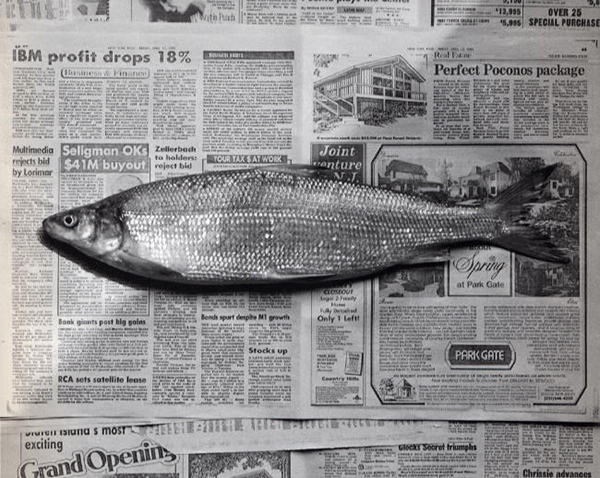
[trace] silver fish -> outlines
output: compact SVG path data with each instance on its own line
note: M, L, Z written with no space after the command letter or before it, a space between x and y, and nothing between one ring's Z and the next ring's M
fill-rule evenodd
M49 236L71 245L92 257L124 271L154 279L197 284L246 284L298 280L334 280L360 277L376 273L396 265L448 260L448 246L478 242L495 245L539 259L556 262L566 262L564 255L524 221L525 203L537 200L554 167L545 168L507 189L489 207L477 209L445 206L385 189L335 180L321 169L305 166L277 166L256 169L213 172L163 180L141 185L88 205L61 212L45 219L42 225Z

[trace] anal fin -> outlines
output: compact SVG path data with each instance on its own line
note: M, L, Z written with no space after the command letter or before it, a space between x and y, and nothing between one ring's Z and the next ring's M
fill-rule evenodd
M314 281L318 282L331 280L336 278L338 274L332 273L310 273L312 272L305 273L289 271L285 271L269 270L265 275L265 280L276 282L305 282Z
M410 265L444 262L448 261L450 258L450 248L430 248L428 249L422 249L415 251L413 255L409 258L400 262L401 264Z

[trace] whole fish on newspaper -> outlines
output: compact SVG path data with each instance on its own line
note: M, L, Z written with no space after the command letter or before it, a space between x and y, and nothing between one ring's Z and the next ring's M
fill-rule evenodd
M122 270L153 279L196 284L247 284L286 281L326 281L360 277L377 273L396 265L448 260L448 247L476 243L490 244L545 261L568 262L563 254L523 220L530 202L537 201L554 167L547 167L511 186L485 208L451 207L381 188L335 180L325 170L308 166L274 166L262 168L214 172L167 179L137 186L88 205L61 212L45 219L43 225L47 234L76 248L94 258Z

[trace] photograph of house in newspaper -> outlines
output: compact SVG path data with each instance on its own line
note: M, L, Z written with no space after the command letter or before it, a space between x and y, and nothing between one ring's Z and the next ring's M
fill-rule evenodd
M333 72L314 82L314 96L315 132L327 131L340 127L336 134L343 134L343 127L354 119L355 126L359 121L363 126L374 125L382 127L396 123L395 119L425 116L428 97L420 88L426 79L399 54L391 57L383 58L352 65L337 72ZM338 63L339 55L315 55L315 76L320 77L323 69L333 63ZM407 127L407 121L402 121L403 130ZM347 117L347 121L341 120Z

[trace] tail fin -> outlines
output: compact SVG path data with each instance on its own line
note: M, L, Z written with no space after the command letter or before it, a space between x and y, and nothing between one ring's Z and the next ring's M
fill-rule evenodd
M535 172L506 189L488 207L507 224L509 229L507 233L493 240L494 244L506 249L537 259L558 263L568 263L569 259L544 236L528 223L528 215L533 203L538 201L548 183L548 178L558 165L551 165Z

